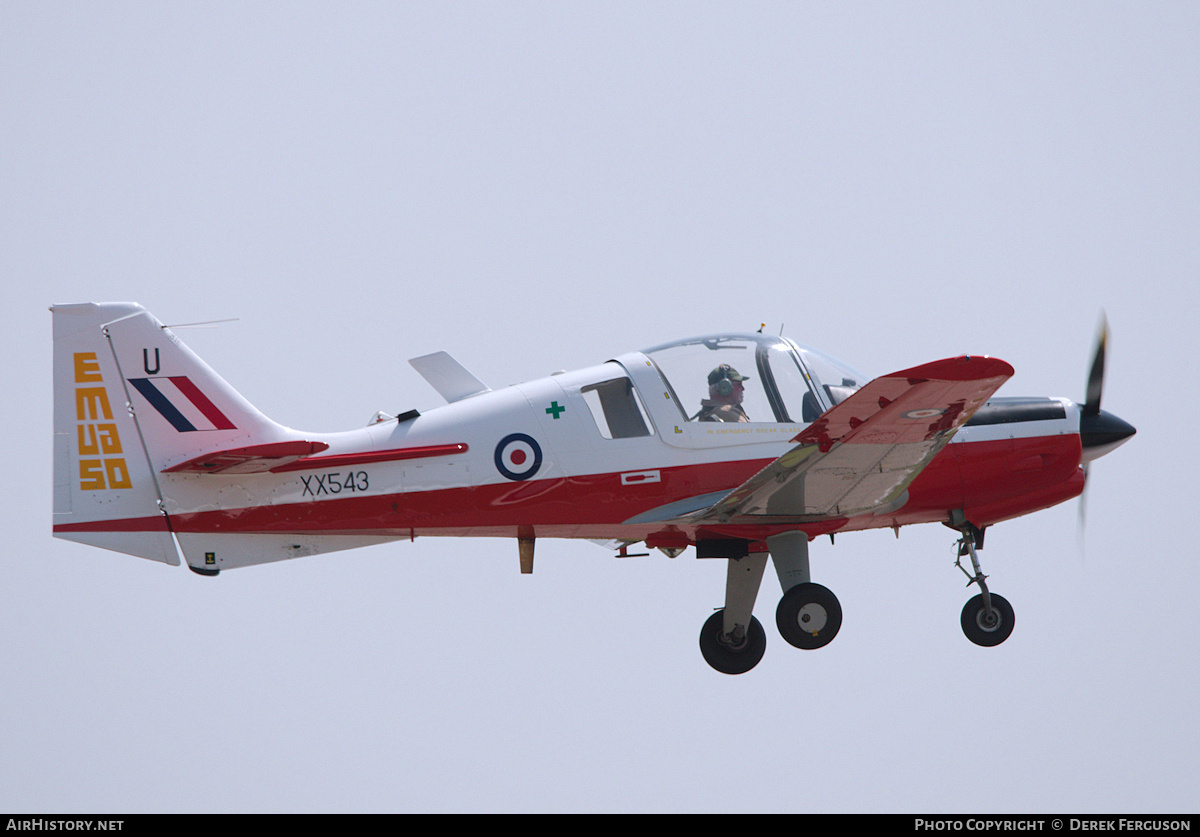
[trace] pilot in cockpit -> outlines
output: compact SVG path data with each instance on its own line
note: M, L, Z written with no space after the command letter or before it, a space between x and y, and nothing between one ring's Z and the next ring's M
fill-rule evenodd
M743 381L749 380L728 364L721 364L708 374L709 398L701 401L702 408L695 418L700 421L743 422L750 421L742 406L744 391Z

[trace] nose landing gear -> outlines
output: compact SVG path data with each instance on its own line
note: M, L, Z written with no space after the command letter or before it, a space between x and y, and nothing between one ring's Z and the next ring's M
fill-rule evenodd
M955 565L968 577L968 585L978 584L981 592L967 602L963 609L960 622L964 634L971 642L984 647L993 647L1003 642L1011 635L1015 622L1014 611L1009 602L1001 596L990 592L986 583L987 576L982 573L976 550L977 545L982 548L983 532L966 522L961 529L963 536L958 542L958 557ZM974 574L969 573L962 565L962 558L970 556Z

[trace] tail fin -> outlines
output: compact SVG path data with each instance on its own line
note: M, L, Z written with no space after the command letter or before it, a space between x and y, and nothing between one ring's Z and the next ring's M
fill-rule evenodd
M134 303L88 303L52 306L54 345L54 536L178 566L179 562L159 481L159 472L203 453L241 445L268 444L293 438L294 434L263 416L145 309Z

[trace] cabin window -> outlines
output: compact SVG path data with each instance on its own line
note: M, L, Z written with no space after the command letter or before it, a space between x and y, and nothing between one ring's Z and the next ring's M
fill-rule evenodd
M647 415L629 379L624 377L582 387L580 391L591 412L600 433L605 439L617 439L650 436L652 432Z
M658 371L686 421L731 421L761 423L811 423L826 410L847 398L867 381L862 374L823 354L780 337L758 334L701 336L644 350ZM725 389L719 389L725 378Z
M803 361L809 372L824 393L831 405L839 404L864 385L869 379L861 372L827 355L806 347L801 347L800 351Z
M773 394L769 373L759 361L759 349L770 342L747 337L726 337L718 336L665 345L647 352L671 390L687 421L779 422L788 420L782 409L776 410L771 400ZM728 392L715 392L713 384L720 386L724 378ZM737 406L722 411L721 404L732 403Z

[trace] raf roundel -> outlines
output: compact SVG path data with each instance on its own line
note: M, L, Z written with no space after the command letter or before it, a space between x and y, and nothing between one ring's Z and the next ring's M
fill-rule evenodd
M947 410L939 408L926 408L907 411L901 414L903 418L917 420L933 418L944 414Z
M502 438L495 449L494 462L499 472L509 480L520 481L529 479L537 473L542 463L542 451L536 440L527 434L515 433Z

